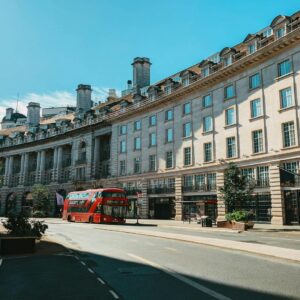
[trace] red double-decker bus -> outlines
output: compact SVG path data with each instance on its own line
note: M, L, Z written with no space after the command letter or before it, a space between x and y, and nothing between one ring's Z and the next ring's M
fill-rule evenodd
M62 218L71 222L79 222L102 223L125 223L128 204L128 200L123 189L115 188L105 188L101 189L97 189L73 192L69 193L66 198L64 203L63 216Z

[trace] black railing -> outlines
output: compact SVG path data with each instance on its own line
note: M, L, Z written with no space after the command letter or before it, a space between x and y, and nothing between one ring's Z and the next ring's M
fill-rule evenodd
M31 172L33 173L30 173L25 176L24 185L27 186L31 186L35 184L35 172Z
M58 174L58 182L61 183L65 183L69 181L71 177L71 170L69 169L62 169L60 172L59 176Z
M269 187L269 179L265 178L267 179L259 179L255 181L255 187L258 188L262 188Z
M150 187L147 189L147 193L150 194L164 194L175 193L175 187L163 186L159 186L161 187Z
M41 180L40 180L42 184L50 184L48 183L52 182L52 169L51 171L47 171L41 174Z
M86 161L86 157L83 156L83 157L78 158L76 161L76 165L79 165L86 164L87 160Z
M64 168L71 166L71 157L69 156L65 157L63 157L62 166Z
M198 185L184 186L182 187L182 191L185 192L203 192L212 191L216 191L216 185L214 184L201 184L203 185Z

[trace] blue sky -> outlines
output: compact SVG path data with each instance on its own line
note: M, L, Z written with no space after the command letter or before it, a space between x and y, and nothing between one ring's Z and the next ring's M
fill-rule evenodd
M180 1L162 0L72 0L0 0L0 55L0 116L8 105L14 107L19 93L19 110L24 111L27 101L39 101L43 107L53 105L74 104L76 86L80 83L92 84L97 100L103 99L107 88L125 89L127 80L132 78L131 62L135 56L147 56L152 60L151 82L155 82L169 75L196 63L227 46L231 46L240 42L248 33L255 32L267 26L277 14L289 15L300 9L300 0L278 1L280 0L225 1L217 0L213 1L191 0Z

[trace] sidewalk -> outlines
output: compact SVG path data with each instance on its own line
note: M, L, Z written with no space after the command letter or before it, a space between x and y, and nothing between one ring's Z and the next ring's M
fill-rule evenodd
M222 228L212 227L202 227L201 224L197 224L196 222L192 222L190 223L181 221L169 220L146 219L139 219L139 223L143 225L143 224L148 225L152 224L161 227L170 226L188 228L193 228L201 230L212 231L210 230L216 231L220 231L235 232L234 230ZM255 223L254 228L253 230L258 231L272 232L273 231L292 231L299 232L300 234L300 226L296 225L277 225L267 224ZM136 223L136 219L127 219L125 224L134 224Z

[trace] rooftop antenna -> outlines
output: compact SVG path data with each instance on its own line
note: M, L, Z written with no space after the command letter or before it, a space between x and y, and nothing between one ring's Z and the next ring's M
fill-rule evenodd
M16 112L18 112L18 108L19 98L19 92L17 95L17 101L16 108Z

